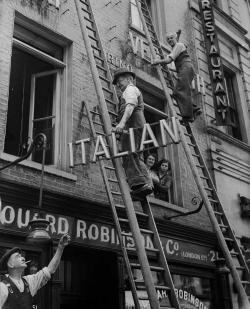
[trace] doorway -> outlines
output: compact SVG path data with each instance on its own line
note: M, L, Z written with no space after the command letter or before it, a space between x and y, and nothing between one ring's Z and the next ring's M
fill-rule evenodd
M60 279L63 283L61 295L61 300L60 309L82 308L95 309L115 309L119 308L118 270L118 264L117 255L114 253L105 251L89 249L85 249L74 247L67 247L64 252L63 259L60 268Z

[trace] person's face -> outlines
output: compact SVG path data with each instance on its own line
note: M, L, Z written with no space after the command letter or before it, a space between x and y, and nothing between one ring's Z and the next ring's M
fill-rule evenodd
M153 156L149 155L146 160L146 164L150 169L155 163L155 158Z
M118 88L120 88L122 90L128 86L130 82L130 80L126 77L128 76L119 76L117 80L117 84L116 84Z
M168 170L169 164L167 162L163 162L165 163L162 163L160 168L162 172L167 172Z
M22 253L16 252L12 254L9 259L7 264L8 264L9 267L17 269L23 268L23 269L27 267L27 264L25 262L25 258L20 254Z
M172 47L174 47L177 42L177 39L175 34L170 34L172 35L168 35L166 39L167 39L168 44Z

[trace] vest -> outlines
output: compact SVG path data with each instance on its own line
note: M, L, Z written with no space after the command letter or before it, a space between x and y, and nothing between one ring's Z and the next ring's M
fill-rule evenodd
M181 53L180 54L175 60L174 63L175 61L175 66L178 73L184 61L192 62L191 61L191 59L186 49L185 51L184 51Z
M7 285L8 291L8 297L5 303L2 308L3 309L32 309L32 297L30 291L29 286L26 280L23 277L22 279L24 283L24 291L20 292L16 285L14 283L9 277L5 277L2 282Z
M142 95L140 92L140 95L138 97L138 103L136 107L135 107L131 116L127 122L126 125L125 129L132 128L143 128L144 124L146 123L144 115L144 104ZM117 121L119 122L122 118L123 115L125 111L126 103L125 99L121 96L119 102L118 108L118 112ZM137 87L135 86L133 85L133 87Z

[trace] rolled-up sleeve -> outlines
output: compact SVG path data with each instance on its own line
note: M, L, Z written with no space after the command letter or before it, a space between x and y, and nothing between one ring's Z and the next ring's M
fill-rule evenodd
M177 42L172 51L168 56L174 60L184 51L186 50L186 46L182 43Z
M44 267L44 268L35 274L25 276L24 279L28 282L30 290L32 296L34 296L40 288L41 288L50 280L51 276L51 275L47 267Z
M136 106L138 103L138 97L140 94L140 92L138 88L132 85L128 85L124 92L123 93L123 99L124 97L126 104L124 105L130 104Z
M0 309L1 309L8 297L8 289L6 285L4 283L0 282Z

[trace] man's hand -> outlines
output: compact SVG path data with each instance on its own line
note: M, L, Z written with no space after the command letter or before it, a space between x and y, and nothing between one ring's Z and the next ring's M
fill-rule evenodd
M123 133L123 132L125 125L125 123L124 125L121 121L115 128L114 131L119 134Z
M62 235L59 241L58 247L60 246L62 248L66 247L69 243L71 239L69 235L70 234L65 234L63 235Z
M151 63L152 66L157 65L161 63L161 60L152 60Z

